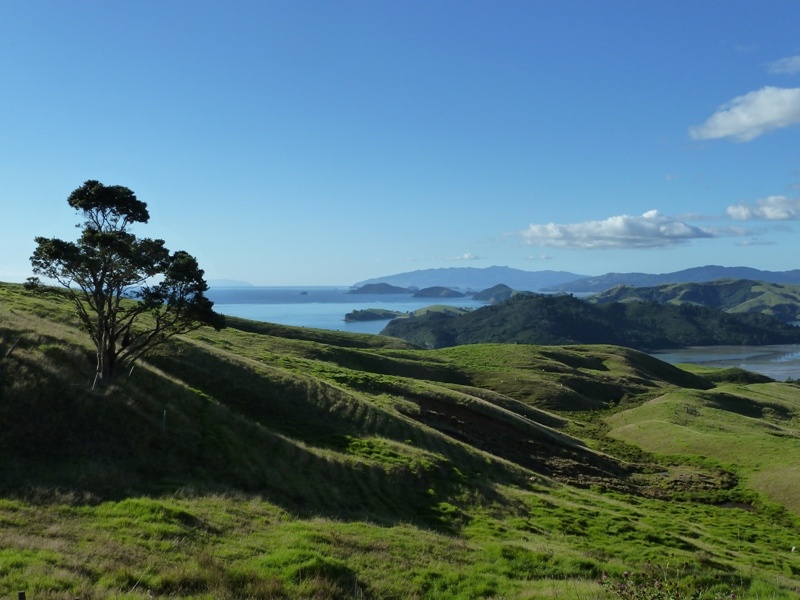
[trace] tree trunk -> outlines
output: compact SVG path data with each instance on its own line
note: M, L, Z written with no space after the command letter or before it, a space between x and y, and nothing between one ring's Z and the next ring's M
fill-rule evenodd
M95 382L95 386L99 384L103 387L110 385L115 374L115 369L117 354L113 344L108 344L106 339L101 341L107 342L100 346L97 351L97 360Z

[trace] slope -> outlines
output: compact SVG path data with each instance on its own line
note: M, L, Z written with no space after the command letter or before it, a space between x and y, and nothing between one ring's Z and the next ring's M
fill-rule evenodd
M683 304L700 305L733 313L757 313L775 317L785 322L792 322L800 320L800 286L796 285L770 283L740 279L726 279L705 283L692 283L672 284L650 287L617 286L593 296L588 300L598 304L637 301L679 305Z
M732 465L747 486L766 495L796 513L800 513L800 406L798 402L799 388L778 384L747 384L728 383L711 390L699 391L673 390L646 403L617 413L607 418L611 436L634 443L648 451L664 454L678 454L711 458Z
M800 284L800 270L794 270L779 272L761 270L748 267L726 267L714 265L707 265L669 273L656 274L636 273L609 273L594 277L590 277L550 287L547 291L555 291L581 293L586 292L598 293L620 285L627 285L639 287L648 287L667 284L709 282L721 279L745 279L785 284Z
M36 598L184 597L345 598L605 597L595 581L605 571L614 578L627 569L662 564L664 577L712 594L735 590L741 597L792 597L800 569L797 556L774 549L792 546L798 521L744 485L727 465L655 456L604 434L604 417L645 405L655 396L715 390L711 379L672 367L638 352L614 347L472 346L425 352L396 339L291 328L233 319L223 332L203 331L182 338L103 392L90 390L92 353L60 295L29 296L18 286L0 285L0 540L0 593L26 589ZM796 387L770 383L794 407ZM759 532L751 541L737 538L737 525ZM722 502L746 502L749 510L730 511ZM744 392L750 397L765 389L755 385Z

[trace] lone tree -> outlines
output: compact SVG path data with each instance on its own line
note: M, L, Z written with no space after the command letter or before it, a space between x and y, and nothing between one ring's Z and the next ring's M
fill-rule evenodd
M224 318L212 310L213 303L203 295L209 288L195 258L183 251L171 253L160 239L138 238L128 230L134 223L148 223L147 204L139 200L130 189L120 186L107 186L90 179L70 194L68 204L82 215L81 234L76 243L53 238L36 237L37 246L31 258L34 272L59 282L74 302L82 324L96 346L97 354L95 384L108 385L123 366L130 366L147 352L172 337L208 325L218 329L224 327Z

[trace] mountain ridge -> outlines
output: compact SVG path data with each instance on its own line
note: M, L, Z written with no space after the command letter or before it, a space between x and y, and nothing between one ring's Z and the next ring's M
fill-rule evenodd
M800 285L767 282L742 279L721 279L709 282L668 284L649 287L640 287L619 285L589 297L589 301L598 304L614 302L654 302L677 305L686 304L700 305L719 309L731 313L759 313L775 317L785 322L795 322L800 320Z
M504 284L518 290L535 291L569 282L587 276L563 271L529 271L501 266L492 266L487 268L465 267L451 267L420 270L373 278L355 283L353 287L362 287L369 284L384 283L406 288L412 287L425 288L438 286L463 290L483 290L499 284Z
M384 283L405 288L422 288L438 286L462 290L480 291L502 284L519 291L547 292L595 293L604 291L618 285L630 285L638 287L648 287L673 283L700 283L723 279L745 279L773 283L800 284L800 269L785 271L768 271L745 266L729 267L714 265L706 265L672 272L657 274L638 272L611 272L596 276L582 275L565 271L544 270L540 271L529 271L503 266L494 266L482 268L470 267L453 267L418 270L367 279L353 284L356 288L371 284Z
M727 267L716 265L708 265L667 273L658 274L636 273L607 273L603 275L581 279L550 287L545 291L556 291L577 293L602 292L618 285L628 285L638 287L650 287L658 285L685 283L700 283L709 282L721 279L743 279L773 283L789 283L800 284L800 269L785 271L768 271L747 267Z

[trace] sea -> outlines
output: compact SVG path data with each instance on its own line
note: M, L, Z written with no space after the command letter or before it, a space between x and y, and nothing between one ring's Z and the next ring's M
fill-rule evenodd
M218 313L260 321L296 326L344 331L355 333L379 334L389 321L344 322L344 316L351 311L375 308L404 312L409 312L432 305L446 305L468 308L478 308L484 306L485 302L475 300L470 296L459 298L416 298L409 294L351 294L348 286L336 287L267 287L211 288L206 294L214 303L214 310Z
M800 380L800 345L769 345L765 346L724 346L692 347L684 349L659 351L651 353L656 357L671 364L687 363L715 367L738 367L753 372L764 374L778 381Z
M475 300L470 296L459 298L415 298L409 294L351 294L349 286L271 287L213 287L205 294L215 303L214 308L218 313L255 320L302 327L317 328L358 333L379 334L389 321L344 322L344 317L349 311L373 308L407 312L435 304L441 304L474 309L484 306L485 302ZM699 347L651 352L658 358L672 364L688 363L714 367L738 367L769 376L778 381L800 380L800 345L778 345L774 346L721 346Z

